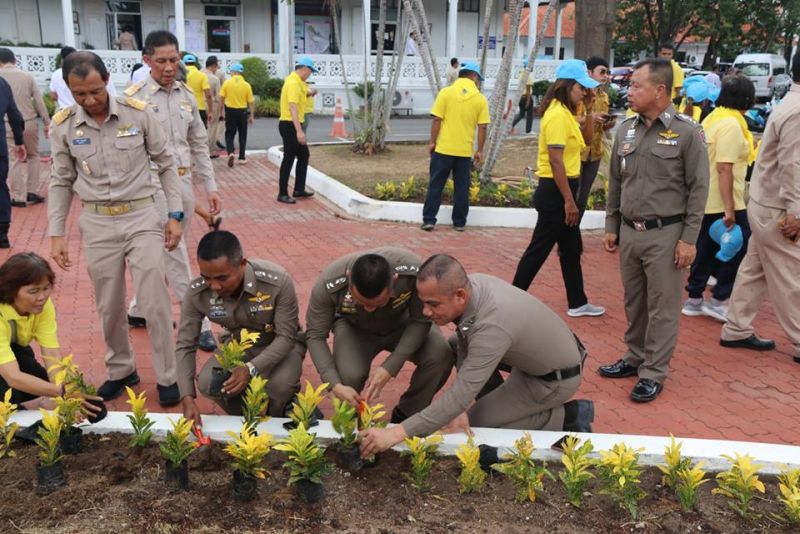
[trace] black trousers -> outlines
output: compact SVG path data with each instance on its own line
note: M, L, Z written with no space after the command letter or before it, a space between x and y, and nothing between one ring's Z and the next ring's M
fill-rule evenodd
M11 199L7 181L9 170L9 160L6 153L2 152L0 155L0 224L9 224L11 221Z
M307 145L302 145L298 142L297 135L294 125L291 121L279 121L279 130L283 143L283 150L284 154L280 169L279 180L279 195L288 195L288 184L293 164L297 161L295 172L295 177L294 192L305 192L305 187L307 171L310 155L309 149Z
M239 138L239 159L244 161L245 157L248 125L248 108L233 108L225 107L225 134L226 150L229 155L234 153L234 138L238 132Z
M49 380L46 369L36 360L33 349L29 346L25 347L12 343L10 346L16 358L20 370L24 373L32 375L47 381ZM17 404L37 398L38 396L12 389L11 402ZM2 398L10 387L4 378L0 377L0 398Z
M208 118L207 111L205 110L199 110L199 115L203 124L207 129L208 127Z
M588 302L584 289L581 264L582 242L579 226L570 227L565 224L564 200L553 179L541 178L534 196L534 205L538 212L538 217L531 241L520 260L512 283L517 287L527 291L532 282L549 255L554 245L558 244L560 265L567 294L569 309L578 308ZM576 196L579 185L579 179L570 179L569 184L572 194Z
M534 108L532 98L528 104L528 102L524 94L519 101L519 112L513 117L512 128L525 117L526 122L526 126L525 130L527 134L532 131L532 127L534 115Z

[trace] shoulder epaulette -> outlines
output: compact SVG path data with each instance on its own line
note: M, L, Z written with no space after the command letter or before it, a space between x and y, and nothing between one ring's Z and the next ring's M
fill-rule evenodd
M325 288L331 293L335 293L347 286L348 281L347 276L343 275L325 282Z
M125 88L124 95L130 97L131 97L137 93L145 84L145 81L141 81L137 83L132 85L126 89Z
M622 122L626 122L630 120L636 119L640 116L637 114L635 114L628 117L625 117Z
M198 277L190 282L189 288L195 293L199 293L207 288L206 283L204 277Z
M419 270L419 267L415 265L406 264L402 264L396 266L394 270L397 274L401 275L405 275L416 276Z
M681 113L677 113L676 118L683 121L696 126L700 126L698 125L700 124L691 117L685 114Z
M131 97L126 97L122 99L121 98L120 103L121 103L138 110L143 111L147 108L147 104L145 101L141 100Z
M57 125L61 124L69 118L75 111L74 105L60 109L53 117L53 122Z
M280 273L271 270L261 269L255 269L254 272L255 277L259 280L271 283L277 283L280 279Z

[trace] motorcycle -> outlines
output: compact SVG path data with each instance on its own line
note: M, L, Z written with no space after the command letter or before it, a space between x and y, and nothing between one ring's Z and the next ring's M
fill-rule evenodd
M764 132L767 121L772 110L772 106L770 102L768 102L763 106L755 106L747 110L744 115L745 120L750 131L760 133Z

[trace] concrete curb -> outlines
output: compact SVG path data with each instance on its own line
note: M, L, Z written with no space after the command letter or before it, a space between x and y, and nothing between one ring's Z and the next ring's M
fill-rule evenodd
M763 474L778 474L787 466L800 468L800 446L675 437L677 441L682 442L682 454L694 461L705 461L704 469L714 472L728 469L729 463L720 455L749 454L762 466L759 472ZM663 453L670 440L664 437L611 434L575 434L584 439L591 439L596 451L609 449L615 444L622 442L633 448L644 448L639 457L642 464L651 466L664 462ZM203 433L216 441L227 442L232 439L226 432L239 433L243 419L235 416L203 415ZM475 443L499 447L501 454L513 448L514 441L522 437L525 431L504 429L473 428ZM128 418L129 412L109 412L105 419L94 425L85 424L80 427L87 433L102 434L116 432L130 435L132 431ZM563 432L529 431L536 446L533 457L553 463L560 463L561 453L548 448L566 433ZM149 417L156 423L152 430L156 439L163 438L171 427L170 420L176 421L181 414L150 413ZM283 418L273 418L258 427L259 432L269 432L276 440L287 437L288 433L281 425L289 419ZM333 429L329 420L322 420L312 430L320 441L330 443L338 439L338 435ZM439 449L445 455L453 455L456 449L467 441L465 434L447 434ZM12 414L10 421L27 427L40 418L39 411L23 411Z
M309 165L306 184L317 193L349 214L363 219L421 224L422 218L422 204L418 203L374 200L352 189ZM500 227L533 229L537 220L536 209L483 207L470 207L468 223L469 227ZM595 230L605 228L605 211L585 211L581 226L582 230ZM267 152L268 160L279 167L283 157L282 146L273 146ZM452 206L442 205L438 215L439 222L449 225L452 215Z

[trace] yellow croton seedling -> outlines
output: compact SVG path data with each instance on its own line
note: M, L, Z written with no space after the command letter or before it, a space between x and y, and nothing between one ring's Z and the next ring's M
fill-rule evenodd
M0 402L0 459L6 456L11 457L17 455L11 449L11 444L18 427L17 423L9 423L9 419L13 413L17 411L17 405L11 402L12 388L6 390L3 402Z
M259 332L251 332L243 328L240 332L238 341L234 337L226 343L222 344L215 355L215 357L223 369L230 372L235 368L244 364L245 351L253 347L260 337Z

